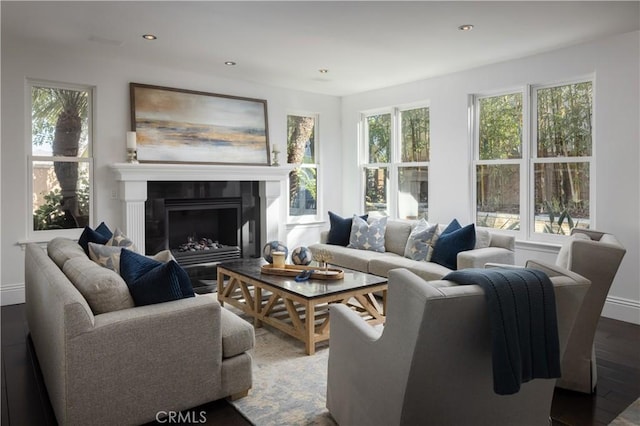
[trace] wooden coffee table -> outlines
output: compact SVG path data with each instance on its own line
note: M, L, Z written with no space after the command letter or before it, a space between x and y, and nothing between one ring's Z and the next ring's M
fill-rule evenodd
M227 303L241 310L254 318L254 327L261 327L264 322L304 342L307 355L315 354L315 344L329 339L329 303L340 303L350 306L372 325L385 323L384 306L386 300L387 282L386 278L342 268L344 272L344 278L340 280L313 280L297 282L291 277L263 274L260 267L267 263L262 259L243 259L243 260L224 262L217 266L218 299L222 305ZM372 293L383 292L383 305L382 308Z

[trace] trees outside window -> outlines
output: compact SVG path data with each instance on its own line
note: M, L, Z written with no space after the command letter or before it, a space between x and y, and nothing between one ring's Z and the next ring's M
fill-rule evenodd
M426 218L428 213L428 174L430 139L429 118L429 108L423 106L408 108L393 108L393 110L363 115L364 142L363 147L364 203L364 212L409 219Z
M589 228L593 222L590 201L593 184L591 180L593 93L591 80L576 83L531 87L526 98L525 91L487 96L476 96L474 104L475 122L475 159L474 163L476 223L480 226L521 232L524 237L546 234L569 234L573 227ZM523 118L531 116L528 127Z
M29 82L31 106L31 153L29 163L31 178L31 208L33 216L33 231L47 231L78 228L82 228L89 223L91 207L90 199L91 189L91 158L92 126L91 120L92 88L67 85L58 85L47 83Z
M318 211L318 166L316 158L316 150L317 131L316 127L317 115L287 115L287 163L294 166L289 175L289 220L300 220L306 218L313 220L317 219Z

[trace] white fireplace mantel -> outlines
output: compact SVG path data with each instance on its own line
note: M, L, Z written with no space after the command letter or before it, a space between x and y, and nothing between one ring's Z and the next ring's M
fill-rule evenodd
M285 240L284 227L279 225L285 222L286 204L286 197L282 196L286 190L286 180L290 170L284 167L233 165L166 164L144 163L139 164L127 163L115 163L111 167L119 184L119 197L122 202L124 231L136 244L141 253L145 253L145 202L147 198L147 181L260 181L260 201L263 206L261 210L261 241L280 240Z

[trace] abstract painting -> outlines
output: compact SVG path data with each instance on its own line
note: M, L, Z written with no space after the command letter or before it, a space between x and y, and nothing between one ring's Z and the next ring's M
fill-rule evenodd
M136 134L138 161L143 162L240 164L259 165L270 165L267 119L267 104L265 100L193 91L134 83L130 83L132 129Z

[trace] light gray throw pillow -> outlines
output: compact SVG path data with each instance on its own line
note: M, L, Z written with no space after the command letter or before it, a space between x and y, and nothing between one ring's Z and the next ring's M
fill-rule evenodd
M408 238L404 253L404 257L418 261L426 261L432 249L432 241L437 234L438 225L430 225L425 219L421 219L412 230Z
M370 225L365 221L356 215L354 215L352 225L349 243L346 247L379 252L385 252L385 233L387 221L387 217L380 217L382 218L372 220Z

